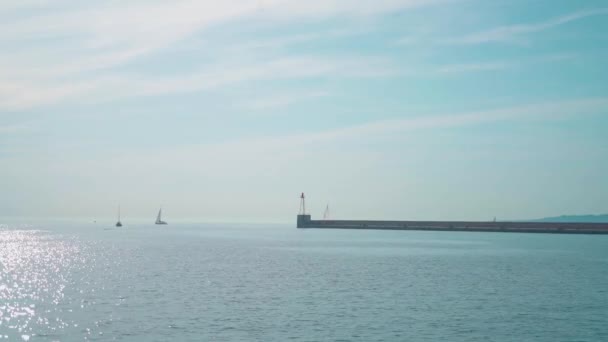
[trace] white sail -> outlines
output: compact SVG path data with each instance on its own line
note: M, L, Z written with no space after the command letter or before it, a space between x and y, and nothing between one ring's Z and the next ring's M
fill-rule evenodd
M164 221L163 222L161 218L162 212L162 208L160 208L156 219L155 224L164 225L168 223Z

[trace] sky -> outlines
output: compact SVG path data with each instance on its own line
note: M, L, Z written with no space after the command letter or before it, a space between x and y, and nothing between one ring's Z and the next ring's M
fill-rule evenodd
M233 0L219 1L166 0L98 1L62 0L9 0L0 2L0 217L71 217L113 221L120 203L124 219L154 217L161 205L167 221L186 219L295 223L300 192L306 192L309 213L319 218L328 203L334 218L371 219L441 219L500 220L608 212L608 62L608 4L602 0L306 0Z

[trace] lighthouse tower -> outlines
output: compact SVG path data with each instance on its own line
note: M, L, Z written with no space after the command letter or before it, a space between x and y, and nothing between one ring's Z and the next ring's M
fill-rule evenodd
M297 218L297 228L307 228L311 220L311 216L308 214L306 214L305 197L305 195L302 191L300 198L300 205L299 212Z

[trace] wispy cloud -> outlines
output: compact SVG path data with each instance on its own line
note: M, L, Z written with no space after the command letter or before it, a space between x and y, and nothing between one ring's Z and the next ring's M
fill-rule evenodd
M263 61L232 55L226 47L236 44L226 41L223 46L214 46L205 51L207 60L188 74L176 74L159 76L154 73L141 73L125 72L125 68L146 57L169 49L178 44L184 44L214 25L229 25L243 18L257 18L283 23L291 19L370 15L443 2L444 0L382 0L373 4L362 0L307 1L283 0L233 0L226 2L183 0L171 1L99 2L83 6L72 0L29 1L16 5L0 4L0 15L4 15L3 28L0 32L0 44L8 48L0 57L0 110L22 110L50 104L78 101L87 101L94 97L99 101L128 96L140 96L208 89L231 83L282 78L334 77L374 77L391 74L394 70L378 58L302 56L266 54ZM258 42L237 42L251 45L260 50L324 38L350 34L335 29L323 35L313 32Z
M45 105L55 104L59 102L94 103L137 96L152 96L214 89L233 84L273 80L302 79L317 77L341 78L376 77L396 74L383 58L370 57L332 58L311 57L280 58L268 61L261 61L230 64L215 64L186 75L174 75L166 77L152 76L141 77L127 74L103 76L79 81L38 83L29 81L21 82L0 83L0 109L11 110L27 109Z
M246 103L242 106L245 108L257 111L261 111L289 106L298 103L330 96L330 92L324 91L308 91L306 92L301 92L285 94L285 93L274 94L270 96L259 98Z
M439 74L453 74L484 71L500 70L513 67L515 63L507 61L496 61L494 62L471 63L461 64L453 64L439 67L435 70Z
M297 45L315 42L325 42L358 35L369 32L371 28L359 26L347 29L339 29L323 30L315 32L299 33L270 38L264 38L243 42L239 42L229 47L227 47L229 52L256 51L254 50L264 51L287 48Z
M284 1L262 1L264 5L269 4L269 6L265 6L265 10L274 16L279 18L310 17L320 18L338 15L347 15L366 16L404 9L443 4L454 0L378 0L373 2L362 0L317 0L307 1L288 0Z
M126 63L134 59L160 49L165 48L176 42L187 38L212 25L230 22L238 18L249 17L269 18L287 20L299 17L318 17L340 15L367 15L411 7L424 6L441 1L405 0L382 0L372 5L366 1L345 1L341 0L327 1L316 0L304 2L289 0L234 0L220 3L213 1L180 0L176 1L132 2L126 4L119 2L100 2L85 8L49 11L48 13L13 19L4 22L3 29L0 33L0 42L10 43L32 40L42 41L53 40L58 43L64 40L70 43L71 48L64 52L72 57L69 63L65 63L60 57L56 64L41 63L39 67L29 65L27 69L59 68L62 73L102 69ZM53 6L62 9L61 4L67 1L58 1ZM301 36L293 39L310 39L310 36Z
M519 42L522 37L527 34L538 32L550 29L554 27L593 16L608 15L608 8L598 8L596 9L582 10L544 21L535 23L510 25L497 27L492 29L475 33L465 35L461 37L446 39L444 42L454 44L477 44L497 42Z
M305 141L323 140L339 138L350 138L371 135L380 135L417 129L429 129L447 127L452 127L513 120L548 120L559 119L565 116L573 116L608 111L608 98L590 98L590 99L563 101L544 103L490 110L456 114L447 113L442 115L432 116L424 116L393 120L385 120L319 133L306 138Z
M532 57L506 60L500 60L481 62L462 63L456 64L450 64L437 67L432 72L441 75L448 75L465 74L473 72L479 72L503 70L521 67L532 64L539 63L556 62L574 60L580 57L580 55L572 53L562 53L556 54L541 55Z
M359 141L364 137L368 139L373 139L414 130L428 130L512 121L550 121L590 114L608 114L608 97L558 101L479 111L458 113L448 113L411 117L400 119L374 121L358 125L308 133L303 133L281 136L242 140L210 145L204 148L223 148L238 150L244 148L268 150L277 148L290 150L299 146L308 146L312 144L332 142L355 139Z
M64 54L71 57L69 64L58 58L52 64L35 58L29 68L40 69L54 68L63 73L103 69L123 64L141 56L168 46L175 42L186 38L212 24L231 20L251 12L258 8L258 1L252 0L237 1L217 3L210 1L173 1L121 3L100 3L91 7L59 11L51 11L47 14L40 14L5 23L0 36L0 40L8 43L31 40L45 41L50 40L56 41L55 47L65 48ZM66 47L61 43L63 39L78 49Z

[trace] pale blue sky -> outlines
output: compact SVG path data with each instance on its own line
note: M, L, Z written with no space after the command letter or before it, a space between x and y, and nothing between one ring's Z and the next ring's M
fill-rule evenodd
M184 218L269 221L294 221L301 190L308 194L310 212L318 218L329 201L334 217L382 219L511 219L567 214L608 212L608 5L607 1L524 0L334 0L128 1L25 0L0 2L0 216L79 217L111 220L119 202L126 217L152 217L161 203L169 220Z

